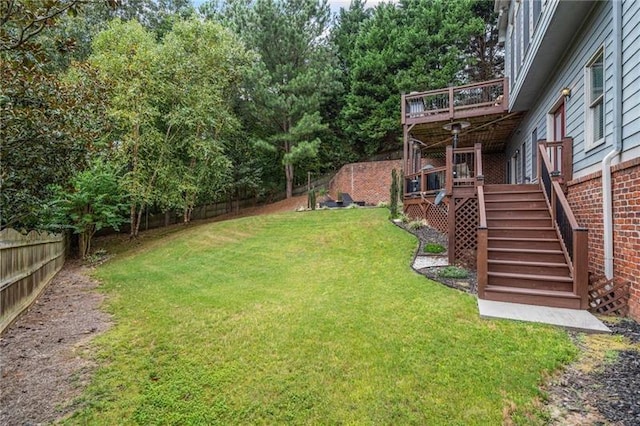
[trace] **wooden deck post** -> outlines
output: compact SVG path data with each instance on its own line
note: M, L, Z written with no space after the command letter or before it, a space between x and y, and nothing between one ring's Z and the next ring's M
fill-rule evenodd
M588 309L588 230L584 228L579 228L573 230L573 275L573 292L580 297L580 309Z
M446 165L446 173L445 177L446 187L446 194L451 197L453 190L453 147L449 145L446 148L446 159L445 157Z
M488 280L488 261L487 257L488 247L488 230L485 226L484 228L478 228L477 239L477 280L478 286L477 290L478 294L478 298L483 299Z
M452 195L449 199L448 212L448 261L450 265L455 264L456 258L455 253L456 229L456 211L455 200Z

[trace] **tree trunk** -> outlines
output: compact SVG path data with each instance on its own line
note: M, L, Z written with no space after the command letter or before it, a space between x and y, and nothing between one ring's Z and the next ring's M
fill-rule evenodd
M136 204L134 201L131 205L130 210L130 239L134 238L136 236L135 232L136 226Z
M143 210L142 205L138 211L134 237L138 238L140 224L141 222L141 218Z
M85 234L85 232L81 232L80 234L79 232L79 254L81 259L85 259L87 255L87 251L86 242L87 238Z
M285 164L286 187L286 197L287 199L292 198L293 194L293 184L294 168L293 164Z

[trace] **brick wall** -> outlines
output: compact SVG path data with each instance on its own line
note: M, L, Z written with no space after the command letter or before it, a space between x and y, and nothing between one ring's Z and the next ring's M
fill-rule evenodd
M483 169L483 173L485 177L485 184L502 184L506 182L505 177L505 171L506 169L504 153L482 154Z
M382 201L388 202L390 194L391 172L395 168L399 174L402 168L402 160L388 160L386 161L381 161L357 163L348 164L342 167L330 182L328 190L331 197L336 200L338 192L348 193L355 201L363 201L369 205L375 205Z
M614 276L630 283L631 287L631 297L629 303L629 316L640 321L640 157L612 167L612 174L614 230ZM598 172L570 182L567 197L578 222L589 229L589 271L600 275L604 273L603 266L604 256L601 172Z

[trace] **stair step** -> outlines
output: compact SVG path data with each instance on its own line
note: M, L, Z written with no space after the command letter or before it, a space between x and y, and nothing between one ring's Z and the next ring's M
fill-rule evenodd
M542 290L555 291L571 291L573 287L573 281L571 277L567 276L541 275L513 272L488 272L488 285Z
M543 262L562 263L566 261L563 250L546 250L526 248L504 248L488 247L488 259L495 260L531 261L536 262Z
M543 209L486 209L487 219L499 219L503 218L512 219L520 219L524 218L539 219L543 218L551 220L549 210L545 208Z
M557 233L554 227L549 226L543 227L534 227L536 228L519 226L509 227L496 226L488 228L488 238L501 238L506 237L517 238L521 238L521 239L534 237L543 238L557 238Z
M489 300L528 304L546 306L576 309L580 309L580 298L570 291L554 291L502 286L494 286L490 285L485 288L483 299Z
M507 237L488 237L488 248L530 249L541 250L562 250L558 238L537 238L531 237L527 238Z
M487 225L489 229L494 227L509 228L511 227L516 228L528 227L526 228L548 228L552 226L551 217L541 218L523 216L520 217L491 218L487 217Z
M488 212L491 211L512 211L519 212L540 211L544 211L548 213L549 209L545 206L546 207L503 207L500 204L487 206L485 210Z
M491 200L487 200L485 197L485 209L534 209L543 208L548 210L547 202L543 199L535 200L505 200L501 199Z
M488 193L505 192L533 192L541 190L539 184L489 184L484 186L484 190Z
M517 274L536 277L547 276L570 278L570 270L568 264L561 262L548 262L526 261L522 261L498 259L488 259L488 272L502 274Z
M530 193L495 193L485 194L485 203L513 202L535 202L540 201L544 202L545 200L544 194L540 192L532 192Z

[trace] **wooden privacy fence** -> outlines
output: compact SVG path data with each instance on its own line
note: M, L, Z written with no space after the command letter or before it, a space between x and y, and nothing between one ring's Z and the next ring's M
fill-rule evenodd
M51 279L63 266L65 259L65 239L63 235L32 231L27 236L9 228L0 231L0 333L2 333L14 319L36 299Z

